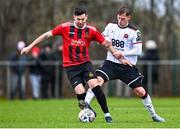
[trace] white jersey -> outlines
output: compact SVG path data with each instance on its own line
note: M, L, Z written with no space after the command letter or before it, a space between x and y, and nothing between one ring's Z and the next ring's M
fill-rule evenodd
M129 26L123 28L118 25L119 24L109 23L106 27L103 33L105 36L110 38L112 42L113 47L118 50L122 52L125 59L129 61L134 65L138 62L137 61L138 55L140 55L142 51L142 43L140 35L140 31L130 25L127 25ZM107 60L117 63L121 63L120 64L122 63L114 57L111 53L111 52L108 51L107 56Z

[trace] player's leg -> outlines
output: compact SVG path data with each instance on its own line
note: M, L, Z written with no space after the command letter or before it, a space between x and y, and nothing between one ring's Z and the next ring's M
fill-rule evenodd
M71 83L72 86L77 96L77 98L79 101L79 103L78 104L81 109L88 108L90 108L94 113L96 117L96 112L84 101L86 94L84 86L86 85L86 82L84 80L82 75L81 75L83 72L85 66L87 65L84 64L80 64L82 65L76 66L65 68L67 72L68 78Z
M86 67L83 74L84 79L86 80L88 85L91 89L94 94L95 95L98 102L105 115L106 121L106 122L110 123L108 122L112 122L112 121L108 108L106 99L104 94L102 90L98 80L95 71L94 73L94 69L91 63L90 62L86 64ZM108 117L107 119L106 117L107 115Z
M85 100L86 92L85 88L83 87L87 84L79 77L78 76L74 77L72 80L71 78L71 82L75 82L71 84L75 84L73 85L72 85L77 96L77 98L79 101L78 105L82 110L86 108L88 108L92 110L94 113L96 118L96 116L97 116L95 111L91 108L89 104L84 101Z
M88 84L94 94L95 95L98 102L101 107L102 111L103 110L106 121L106 122L111 123L112 121L111 114L110 116L109 110L107 104L106 98L101 88L98 84L98 80L96 79L90 79L88 82Z
M14 99L16 95L16 91L18 86L18 75L12 72L11 73L11 81L10 94L10 99Z
M74 90L77 96L77 99L80 101L85 99L86 93L85 89L82 83L78 84L77 86L75 86Z
M121 76L121 80L127 84L130 88L132 88L136 95L140 97L144 105L150 114L153 120L157 122L165 122L165 120L157 115L155 111L150 97L146 91L142 86L142 83L143 75L139 73L138 69L135 67L133 67L125 66L124 69L125 72L123 76Z
M111 64L107 61L105 61L101 67L100 67L96 70L97 78L99 82L99 86L103 86L104 83L110 79L112 78L108 76L111 75L112 75L112 70L110 68L112 67L108 66ZM86 98L85 96L85 100L89 105L95 96L90 87L87 91Z
M86 95L85 100L89 105L93 99L95 96L95 95L91 89L90 87L87 91ZM103 86L104 82L104 80L101 76L97 76L98 82L99 82L99 86Z
M144 105L150 114L151 118L152 116L153 121L158 122L165 122L165 119L156 114L154 107L152 103L151 97L150 97L143 87L139 86L141 87L137 87L132 90L134 91L136 95L140 97Z
M82 78L80 76L81 71L78 69L81 69L81 66L77 66L79 67L71 67L65 68L67 73L68 78L77 96L77 100L78 98L79 102L82 101L84 101L86 94L86 92L84 86L84 82ZM84 107L80 107L81 109Z

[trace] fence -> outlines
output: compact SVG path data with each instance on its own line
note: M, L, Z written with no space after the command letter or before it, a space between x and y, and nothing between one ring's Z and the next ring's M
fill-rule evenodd
M148 90L149 94L157 96L176 96L180 95L180 81L178 78L180 73L179 72L180 60L163 60L159 61L139 61L137 65L141 73L142 67L143 65L147 65L148 77L147 75L148 84L147 82ZM11 63L8 61L0 61L0 97L5 97L9 98L11 84L10 83L11 78L10 69L10 65L16 65L17 63L18 62ZM108 95L123 96L131 96L131 92L129 88L123 87L118 86L120 85L124 85L123 83L116 80L117 81L112 81L107 83L108 86L104 88L104 92ZM69 82L67 81L67 77L65 71L63 74L63 87L64 91L63 94L66 98L66 96L71 96L73 91L71 87ZM154 84L153 86L152 77L152 66L154 65L159 65L159 82L155 88L155 92L153 92ZM58 87L59 89L58 83L58 79L59 73L58 69L59 65L59 62L44 62L43 65L55 65L56 70L55 71L56 78L55 81L55 95L57 99L58 97ZM104 61L98 60L94 60L93 63L95 67L96 67L102 63ZM27 66L33 63L34 62L27 62L29 63L25 63L22 65L27 65ZM123 94L119 93L121 92L125 92ZM26 86L30 87L29 84ZM27 73L26 71L27 75L28 76L28 71ZM26 77L27 80L29 78L27 77ZM27 92L31 89L27 88L29 89ZM125 89L124 90L124 91L121 90Z

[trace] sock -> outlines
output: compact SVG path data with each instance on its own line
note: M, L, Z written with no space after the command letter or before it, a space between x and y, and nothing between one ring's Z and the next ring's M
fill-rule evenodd
M105 117L110 116L111 116L110 113L105 113L104 115Z
M151 116L152 117L156 115L156 113L152 104L152 102L150 97L147 93L146 96L147 97L142 97L142 99L141 99L144 105L150 114Z
M90 103L95 96L95 95L91 89L89 88L87 91L85 99L85 100L90 106Z
M80 102L80 100L84 100L86 95L86 91L85 93L79 94L77 94L77 98Z
M102 110L103 110L104 113L109 113L109 111L107 105L106 99L104 94L103 91L102 91L100 86L97 86L92 89L92 90L95 95L97 100L100 105Z

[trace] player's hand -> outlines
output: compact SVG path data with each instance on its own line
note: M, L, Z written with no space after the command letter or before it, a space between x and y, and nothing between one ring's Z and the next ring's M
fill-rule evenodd
M132 68L133 66L133 64L130 64L132 63L125 59L121 59L119 60L123 63L122 64L131 66Z
M28 47L24 47L21 51L21 55L29 53L31 51L31 47L27 46Z
M121 59L123 55L121 51L117 51L113 54L117 59Z

